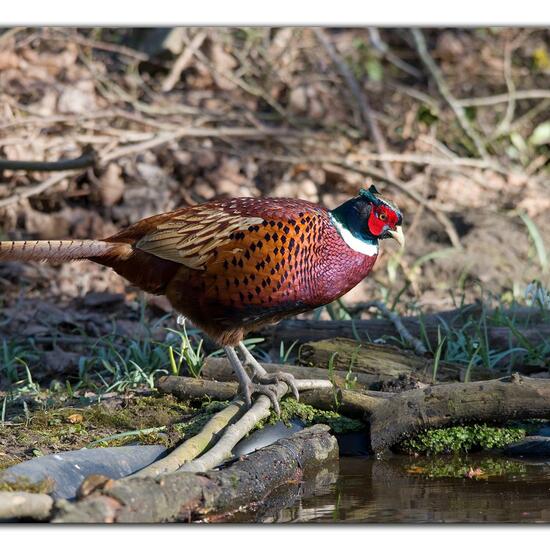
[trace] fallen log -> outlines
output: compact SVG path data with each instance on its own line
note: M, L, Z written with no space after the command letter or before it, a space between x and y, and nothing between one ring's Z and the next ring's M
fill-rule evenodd
M181 400L208 398L223 401L232 399L238 394L238 383L230 381L222 382L210 380L179 376L173 376L169 375L160 377L157 382L156 386L161 392L171 394ZM328 381L318 380L306 380L302 379L296 381L297 390L307 390L315 388L332 388L332 384Z
M411 351L401 349L394 346L368 343L345 338L334 338L334 339L309 342L300 347L298 358L299 363L305 366L310 366L326 368L329 364L335 369L341 371L349 371L377 376L383 382L389 382L401 377L406 377L426 383L449 381L463 381L467 366L440 361L434 377L434 360L418 355ZM494 378L494 373L486 368L471 366L469 370L470 381Z
M373 391L365 392L335 388L328 381L326 386L322 387L309 388L300 383L305 381L298 380L297 385L300 392L300 398L302 402L322 410L337 411L345 415L362 418L371 414L375 407L379 405L381 401L390 398L393 394L386 392L377 392ZM174 376L163 376L157 382L157 388L164 393L169 393L180 399L188 399L190 395L195 395L196 385L196 379L188 377ZM201 397L209 397L213 399L233 399L237 396L238 384L233 382L217 382L215 386L211 386L212 392ZM159 460L151 466L153 467L158 464ZM204 384L203 389L209 386Z
M39 521L46 520L50 515L54 501L52 497L46 494L39 494L20 491L0 491L0 520L13 519L31 519Z
M198 474L187 472L176 472L157 479L149 478L133 478L107 482L88 495L73 503L65 501L56 503L53 522L58 523L153 523L172 521L189 521L211 514L225 513L262 501L275 489L286 483L295 483L312 474L322 466L338 459L338 448L336 440L329 432L327 426L317 425L255 452L240 459L225 469Z
M288 319L274 325L267 326L255 334L266 338L277 350L281 342L288 344L295 342L302 343L339 337L369 341L392 338L400 339L399 333L391 321L384 319L378 319L343 321L324 321ZM550 337L550 325L542 319L541 312L533 309L510 310L508 317L525 322L530 321L533 325L526 327L517 327L514 331L504 326L487 326L487 342L490 348L505 349L523 344L521 338L535 345ZM465 326L468 319L480 317L481 307L468 307L462 309L426 315L422 317L402 317L401 321L408 331L416 338L426 337L432 349L436 349L441 335L445 335L447 327L458 329L464 327L468 332L474 329Z
M162 376L157 381L156 386L161 392L173 395L181 400L188 400L209 398L221 401L232 400L237 395L238 389L238 383L233 381L225 381L209 380L202 378L171 376Z
M527 378L515 374L510 377L483 382L441 384L424 388L402 392L389 399L382 402L374 409L370 418L370 429L371 445L374 452L380 452L393 446L403 439L428 428L439 428L463 423L484 422L493 422L500 423L510 420L538 418L550 418L550 380Z
M378 387L381 381L380 375L376 375L363 373L353 373L349 376L347 372L335 370L331 371L326 368L307 367L283 364L266 363L262 363L262 365L268 373L281 372L286 372L292 374L296 380L322 380L332 382L336 387L347 389L351 386L358 389L368 389L372 387ZM227 382L234 381L235 377L229 361L225 358L210 357L206 359L201 371L201 376L208 379Z
M513 419L550 418L550 380L523 377L516 374L511 377L479 382L441 384L394 394L383 392L361 392L339 388L312 389L301 393L302 401L323 410L335 410L351 417L359 417L369 422L371 447L374 452L380 452L419 432L424 429L479 422L502 423ZM179 384L185 385L185 380L171 381L172 388Z

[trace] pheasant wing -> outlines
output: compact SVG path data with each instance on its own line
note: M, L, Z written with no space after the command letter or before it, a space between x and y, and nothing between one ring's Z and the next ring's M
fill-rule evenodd
M231 242L230 235L262 222L263 218L252 216L246 216L210 206L198 206L175 212L172 216L161 223L138 240L135 244L136 248L161 258L182 264L192 269L204 270L218 248L223 247Z

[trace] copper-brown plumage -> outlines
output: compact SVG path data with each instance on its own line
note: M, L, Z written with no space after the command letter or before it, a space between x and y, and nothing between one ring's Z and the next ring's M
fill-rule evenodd
M357 221L390 233L400 222L400 213L371 194L368 199L358 198L343 204L344 210L330 212L324 207L297 199L247 198L219 200L147 218L108 238L96 241L44 241L0 242L0 259L64 261L86 259L108 266L140 288L154 294L165 294L175 309L187 317L227 349L240 343L247 332L290 315L312 309L335 300L360 282L370 271L377 257L377 245L362 244L356 250L352 234L339 221L351 216L350 229ZM249 384L240 372L240 384ZM385 223L391 214L395 218Z

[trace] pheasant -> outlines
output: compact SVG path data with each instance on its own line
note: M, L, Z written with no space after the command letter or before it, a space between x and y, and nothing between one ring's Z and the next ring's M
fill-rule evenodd
M350 290L369 274L377 258L380 239L395 238L403 247L402 215L398 208L380 197L375 187L371 187L332 210L304 200L279 198L237 198L217 200L146 218L108 238L95 240L0 241L0 260L43 260L57 262L86 259L110 267L133 284L150 293L166 295L175 310L190 320L223 347L239 382L240 392L250 407L252 394L267 394L275 410L279 410L274 384L283 380L298 399L298 392L292 375L286 373L268 374L243 344L244 335L265 325L332 302ZM241 352L244 360L254 371L250 379L236 351L236 346Z

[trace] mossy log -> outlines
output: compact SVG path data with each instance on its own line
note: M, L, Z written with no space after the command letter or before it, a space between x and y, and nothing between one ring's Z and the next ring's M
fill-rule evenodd
M368 389L378 386L382 380L379 374L353 373L350 377L347 372L337 370L331 371L325 368L308 367L284 364L262 363L262 365L268 373L281 372L286 372L291 374L298 380L324 380L332 382L336 387L347 389L352 385L354 389ZM226 358L209 357L205 362L200 375L207 379L228 382L236 380L231 366Z
M326 426L316 425L240 459L225 469L198 474L187 472L176 472L157 479L147 478L133 478L107 482L91 493L73 503L65 501L57 503L53 522L60 523L152 523L174 521L189 521L203 517L208 514L223 514L261 501L275 489L287 483L295 483L310 475L324 465L338 459L338 448L336 440L329 432Z
M410 351L400 349L394 346L368 343L360 343L355 340L344 338L336 338L306 343L300 347L298 360L302 365L326 368L331 364L334 369L341 371L348 371L376 376L382 381L389 381L402 377L408 377L426 383L434 382L434 360L420 356ZM435 380L439 382L444 381L464 381L466 366L441 361L438 365ZM485 380L493 377L493 373L486 368L472 367L470 371L470 380Z
M353 417L360 417L370 423L371 448L375 452L380 452L425 429L480 422L485 422L501 424L509 420L536 418L550 418L550 380L523 377L516 374L511 377L493 380L464 383L447 383L393 394L371 391L363 392L338 388L323 388L301 392L302 401L323 410L334 410ZM179 382L171 381L172 388L178 383L185 385L185 379Z
M500 423L510 420L537 418L550 418L550 380L526 378L515 374L510 377L483 382L443 384L399 393L390 399L382 401L373 411L370 417L371 444L373 451L379 452L391 447L403 439L427 428L439 428L463 423L484 422L493 422Z
M369 415L381 401L390 398L393 394L386 392L369 391L365 392L336 388L329 386L321 388L306 389L300 392L300 401L322 410L336 411L349 416L363 418ZM170 376L164 376L158 380L157 387L161 392L173 394L180 399L185 399L196 390L196 379L188 377ZM232 399L236 397L238 390L238 385L233 382L217 382L208 396L219 401L222 397ZM300 390L300 381L297 382Z

